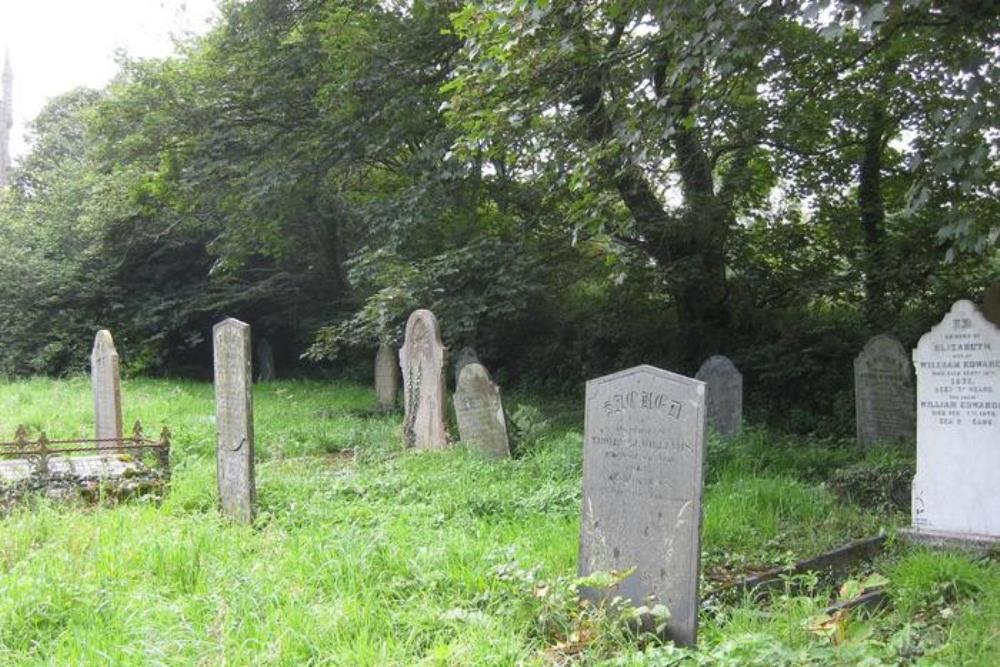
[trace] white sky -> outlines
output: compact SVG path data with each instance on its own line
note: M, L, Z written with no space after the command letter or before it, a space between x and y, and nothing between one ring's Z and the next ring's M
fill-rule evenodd
M119 47L135 57L155 57L169 55L173 50L173 37L204 33L210 28L215 12L215 0L0 0L0 61L5 49L9 50L14 74L14 127L12 131L12 153L15 158L25 152L25 126L41 109L49 98L79 86L102 87L116 74L114 54Z

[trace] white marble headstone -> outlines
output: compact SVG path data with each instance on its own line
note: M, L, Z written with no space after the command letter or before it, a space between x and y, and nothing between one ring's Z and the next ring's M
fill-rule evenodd
M1000 330L986 319L970 301L962 300L955 303L943 321L922 337L913 353L917 379L917 467L912 492L914 533L962 538L1000 540Z

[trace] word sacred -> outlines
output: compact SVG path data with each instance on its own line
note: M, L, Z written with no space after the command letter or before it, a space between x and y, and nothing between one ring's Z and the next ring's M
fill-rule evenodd
M614 414L631 409L666 410L668 416L679 420L682 406L680 402L670 399L665 394L646 391L631 391L613 395L603 403L603 407L608 415Z

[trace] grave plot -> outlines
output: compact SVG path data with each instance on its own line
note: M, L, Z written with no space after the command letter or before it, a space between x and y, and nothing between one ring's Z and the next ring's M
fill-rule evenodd
M19 426L12 441L0 443L0 511L8 509L29 494L40 493L57 500L81 499L94 500L99 498L122 499L159 491L170 478L170 432L165 426L157 439L148 438L137 420L130 436L81 439L49 439L44 431L33 439L24 425Z

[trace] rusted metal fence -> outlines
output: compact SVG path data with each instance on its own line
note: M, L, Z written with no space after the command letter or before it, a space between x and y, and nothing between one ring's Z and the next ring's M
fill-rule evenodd
M146 453L152 453L160 467L169 473L170 430L164 426L157 441L145 436L140 422L136 421L130 437L116 438L49 440L44 431L34 440L29 439L27 428L23 425L18 426L14 440L10 442L0 442L0 459L23 459L34 463L34 474L44 476L49 474L49 460L53 457L67 457L72 454L101 454L110 456L131 454L134 459L141 461Z

